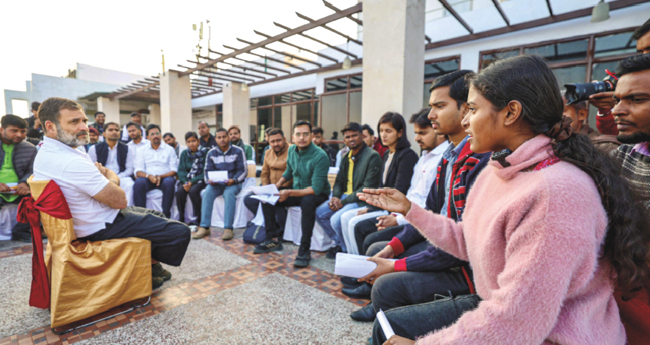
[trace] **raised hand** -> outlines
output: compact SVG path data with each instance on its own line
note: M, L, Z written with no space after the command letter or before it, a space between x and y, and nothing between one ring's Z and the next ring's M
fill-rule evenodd
M364 189L362 193L357 194L360 200L364 201L369 204L383 209L390 212L400 213L405 215L410 211L411 203L406 197L406 196L396 189L390 188L386 188L384 189Z

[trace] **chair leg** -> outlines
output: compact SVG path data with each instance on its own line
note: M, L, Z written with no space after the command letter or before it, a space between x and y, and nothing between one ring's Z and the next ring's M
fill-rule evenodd
M105 317L85 324L81 325L62 331L56 331L55 328L51 328L52 332L57 335L62 335L73 331L82 328L95 324L99 322L104 321L117 316L131 312L142 307L146 306L150 303L151 299L151 294L144 303L140 304L135 303L128 309Z

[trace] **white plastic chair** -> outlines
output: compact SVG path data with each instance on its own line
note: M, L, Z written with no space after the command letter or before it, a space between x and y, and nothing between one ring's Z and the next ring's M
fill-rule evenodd
M299 245L302 237L302 232L301 223L302 215L300 207L289 207L287 217L283 239L292 242L297 245ZM315 224L312 236L310 250L319 251L326 251L336 244L325 233L321 226L316 221Z
M0 241L5 240L11 240L12 236L12 228L17 224L16 215L17 217L18 204L5 204L0 210Z

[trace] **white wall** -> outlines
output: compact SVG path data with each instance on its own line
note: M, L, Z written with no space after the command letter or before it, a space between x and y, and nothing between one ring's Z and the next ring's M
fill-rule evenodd
M101 68L85 64L77 63L76 76L77 80L82 80L101 83L108 83L123 86L143 79L148 76L134 74Z

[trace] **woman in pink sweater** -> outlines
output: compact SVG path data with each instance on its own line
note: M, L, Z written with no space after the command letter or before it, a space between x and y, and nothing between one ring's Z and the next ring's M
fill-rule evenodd
M618 176L613 162L596 150L587 137L571 133L570 119L562 116L563 102L553 73L542 58L535 56L521 56L494 63L472 80L468 100L470 110L464 121L472 151L480 153L494 151L492 160L477 179L468 198L463 222L458 223L412 204L397 190L368 190L359 195L362 200L392 212L402 213L433 244L472 265L478 297L464 296L390 310L386 314L396 334L384 344L413 344L416 338L418 344L626 344L625 333L613 295L615 283L628 293L648 281L648 242L643 208L634 199L624 180ZM384 343L383 333L376 322L372 340L376 344Z

